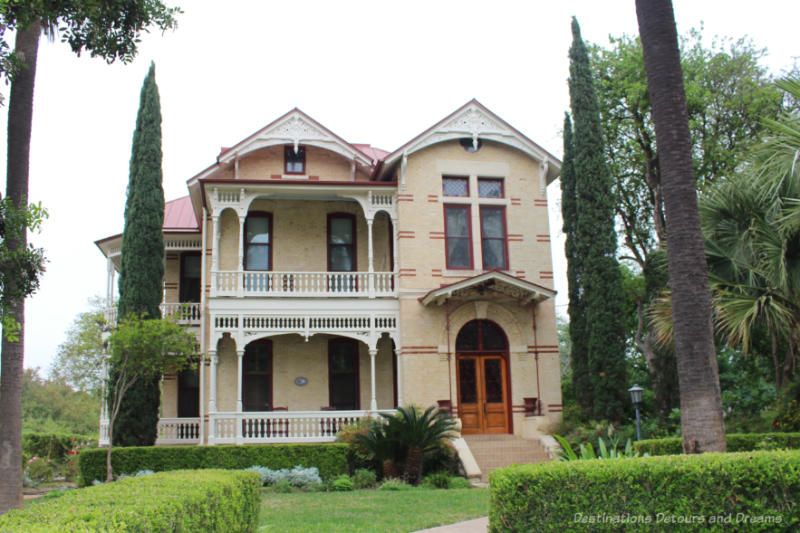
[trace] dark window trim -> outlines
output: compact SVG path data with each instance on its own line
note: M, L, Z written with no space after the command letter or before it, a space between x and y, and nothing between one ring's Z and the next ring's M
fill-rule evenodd
M471 205L467 204L444 204L443 215L444 219L445 251L446 268L449 270L473 270L474 266L472 230L471 209ZM465 267L456 267L450 265L447 244L449 238L447 228L447 209L465 209L467 213L467 234L469 258L469 266ZM452 237L455 238L464 238L462 237Z
M248 375L269 375L269 392L270 392L268 400L269 404L269 410L272 410L274 402L273 358L273 347L271 339L266 338L254 341L245 346L245 354L243 355L242 366L242 381L241 385L242 389L242 412L248 412L244 403L244 399L247 397L246 392L246 384L247 380L244 378ZM244 358L247 358L247 346L254 345L257 344L263 344L268 346L269 360L269 370L266 372L246 372Z
M442 183L444 183L444 180L449 179L462 180L466 181L466 195L462 196L453 196L445 195L442 187L442 198L470 198L470 180L469 176L457 175L442 175Z
M272 213L261 211L249 211L245 221L243 233L241 237L243 244L243 270L249 270L247 264L248 246L264 246L259 244L253 245L248 245L247 240L247 225L251 216L256 217L266 217L269 221L269 244L268 242L269 256L268 258L269 266L268 272L274 270L273 258L274 242L274 227Z
M178 297L179 303L183 303L187 302L196 303L201 301L203 287L202 286L202 279L203 275L202 270L202 260L201 263L201 270L199 280L200 290L198 294L198 299L195 301L183 299L184 283L185 261L187 257L196 257L201 258L201 252L181 252L180 267L179 278Z
M284 145L284 173L294 175L306 175L306 153L305 146L298 146L298 156L302 156L302 171L298 172L294 171L289 171L288 168L289 154L294 155L294 146Z
M480 196L480 182L484 181L485 182L489 181L494 182L499 182L500 184L501 196L498 198L505 198L505 193L504 178L480 177L477 178L478 184L478 195L480 198L491 199L498 199L494 197L486 197Z
M360 351L359 342L353 339L345 338L336 338L328 340L328 364L329 406L334 408L333 401L333 378L334 374L333 369L333 346L337 344L349 344L353 345L355 356L354 371L356 378L356 406L355 410L361 410L361 404L360 361Z
M353 243L352 241L353 255L353 266L351 272L358 272L358 267L357 224L356 216L354 214L341 212L336 212L327 214L327 234L326 238L327 260L327 271L331 273L331 220L334 218L346 218L350 219L352 227Z
M497 206L481 205L479 209L479 217L481 236L481 262L483 263L483 258L484 240L501 240L496 237L484 237L483 219L482 214L484 210L492 210L501 211L503 227L503 235L502 239L505 258L505 264L502 266L487 267L493 269L508 270L510 262L509 258L507 225L506 212L505 206ZM482 266L485 271L487 269L486 264Z

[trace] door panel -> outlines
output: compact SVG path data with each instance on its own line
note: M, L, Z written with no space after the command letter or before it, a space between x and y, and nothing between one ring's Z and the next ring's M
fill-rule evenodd
M479 355L462 356L458 357L457 362L459 405L459 415L462 421L462 433L466 434L485 433L508 433L509 428L508 421L506 379L506 368L505 361L501 356Z

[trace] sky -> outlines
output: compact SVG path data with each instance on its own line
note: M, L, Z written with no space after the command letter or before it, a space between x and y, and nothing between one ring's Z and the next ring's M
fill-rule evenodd
M65 43L41 40L37 67L30 173L30 198L50 211L42 231L28 238L45 249L48 261L39 292L27 301L24 366L48 369L76 314L89 309L88 299L106 292L106 262L93 241L122 231L130 149L141 85L151 61L155 63L162 108L164 189L167 201L187 194L185 181L213 162L221 147L234 144L296 106L351 143L368 143L391 152L474 97L550 152L560 156L562 116L569 103L567 82L571 16L577 15L585 40L607 45L609 35L638 34L633 0L539 2L535 1L405 0L268 2L236 0L166 0L183 8L177 31L143 34L137 58L130 64L107 64L99 59L74 55ZM756 45L770 50L765 63L775 74L787 70L797 55L796 24L800 17L800 1L763 0L756 5L744 0L673 0L679 33L704 24L704 36L751 37ZM566 281L557 182L548 187L558 313L566 315ZM5 158L6 108L0 108L0 157ZM8 96L8 86L0 86L0 93Z

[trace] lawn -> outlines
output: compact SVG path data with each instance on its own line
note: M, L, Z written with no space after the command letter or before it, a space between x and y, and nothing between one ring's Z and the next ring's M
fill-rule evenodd
M320 492L282 494L264 491L258 532L409 532L488 515L489 490L483 488L443 490L439 489L416 488L404 491L359 490L350 492Z

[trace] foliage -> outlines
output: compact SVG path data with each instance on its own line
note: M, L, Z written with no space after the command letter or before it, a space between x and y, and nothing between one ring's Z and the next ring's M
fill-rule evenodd
M381 448L386 453L392 455L376 455L377 457L392 459L395 464L403 463L405 467L404 474L407 481L413 485L418 484L424 471L424 457L441 448L441 442L455 435L453 431L457 422L448 413L432 405L423 412L415 406L398 407L395 414L380 413L385 423L376 423L370 430L369 435L358 440L365 442L371 442L375 449Z
M621 449L618 437L609 436L607 441L602 438L598 439L597 452L591 442L581 443L579 447L580 456L575 452L569 442L560 435L554 435L562 448L557 454L558 459L562 461L584 460L597 459L613 459L635 457L639 457L640 453L633 447L631 439L627 439L625 446Z
M180 471L135 477L84 489L67 491L60 497L24 510L14 510L0 517L0 530L11 533L35 530L41 532L87 531L128 532L173 531L249 532L255 530L259 512L259 478L255 473L220 470L198 471Z
M778 431L800 431L800 381L796 381L793 385L782 392L779 398L776 416L773 425Z
M49 371L51 379L64 382L74 389L100 395L103 383L103 372L104 354L102 338L103 329L105 325L103 310L104 302L100 297L89 298L90 310L79 313L73 321L66 334L66 340L59 345L56 357L51 364Z
M800 449L800 433L777 433L726 434L727 448L729 452L741 452L759 450ZM673 455L682 453L682 444L680 438L665 438L661 439L651 439L634 442L634 450L652 455Z
M274 470L285 468L290 469L298 465L306 465L317 468L322 479L330 479L347 472L347 446L342 444L331 444L279 444L228 446L182 446L134 447L116 448L112 450L112 467L115 473L131 474L144 469L149 469L157 472L182 469L203 469L212 468L243 469L253 465L264 465ZM81 475L80 484L86 486L96 479L106 479L105 455L106 449L94 449L80 452L79 463Z
M132 313L153 319L161 317L159 307L162 297L162 282L164 275L164 253L163 234L164 196L163 192L160 99L155 79L155 66L151 63L150 69L143 83L132 146L127 200L125 208L125 222L121 244L118 313L122 319ZM159 388L159 373L133 383L129 396L116 408L120 414L119 429L112 437L116 445L151 445L155 442L160 399ZM109 411L119 370L113 362L110 366Z
M9 341L17 342L20 327L10 310L11 305L34 293L39 288L40 276L44 271L45 258L43 250L30 244L23 246L8 246L13 242L19 242L27 231L38 231L42 222L48 215L46 210L39 204L31 204L24 209L16 207L10 197L0 199L0 326L2 326L3 334Z
M447 472L437 472L435 473L429 474L424 477L422 483L425 486L441 489L447 489L451 488L451 482L452 476Z
M100 413L99 400L86 392L76 391L63 382L40 377L37 369L25 369L23 373L22 394L22 426L24 432L43 432L65 434L71 433L84 435L96 432Z
M25 466L24 475L25 475L35 482L39 483L52 481L54 477L54 465L50 459L42 457L31 457Z
M337 492L350 491L354 490L354 483L352 478L346 474L342 474L333 480L331 484L332 490Z
M148 319L130 314L121 320L110 337L111 352L110 365L115 370L111 378L109 398L110 402L108 429L110 439L114 442L115 422L126 394L130 388L140 381L158 380L163 373L180 371L190 365L190 360L195 352L196 339L194 334L169 319ZM108 480L111 480L112 472L110 457L112 447L108 446Z
M98 447L96 437L89 437L84 435L64 434L34 433L23 433L22 440L23 454L29 456L38 456L60 461L67 459L71 455L78 455L81 450Z
M360 468L377 468L375 453L366 447L366 444L357 440L357 435L362 435L366 436L374 423L368 419L358 419L358 420L341 428L336 435L336 442L343 443L348 445L348 470L351 473Z
M371 488L375 486L377 482L377 477L374 471L363 468L359 468L354 472L353 477L354 489L360 489Z
M304 487L311 484L318 484L323 482L316 467L305 468L300 465L296 465L291 469L285 469L273 470L267 467L255 465L245 469L247 471L253 471L259 474L261 478L262 485L269 486L283 482L287 482L290 486L297 487Z
M588 385L591 389L591 402L585 403L588 396L583 390L587 385L581 381L581 371L573 358L573 376L576 394L583 409L592 412L595 417L618 420L629 407L624 391L619 385L626 382L625 345L623 326L619 319L623 314L622 287L619 266L616 258L617 238L614 226L614 198L608 194L613 182L605 160L604 136L587 51L582 39L577 21L573 17L572 26L573 41L569 51L570 63L569 89L574 131L572 146L574 153L571 170L574 174L574 194L573 221L569 223L573 231L575 243L574 253L579 265L578 286L574 289L583 295L585 303L585 325L571 333L574 354L585 346L588 373Z
M410 490L414 488L412 485L408 484L405 480L398 478L386 478L381 484L378 488L378 490L385 491L399 491Z
M747 531L789 531L797 528L800 522L796 507L800 492L796 474L800 466L800 452L771 451L761 452L667 456L600 461L551 462L537 465L510 466L490 473L490 530L494 532L507 531L563 532L576 530L576 524L593 531L652 531L656 529L688 531L729 531L732 525L710 520L728 516L780 520L774 523L750 522L745 526Z

